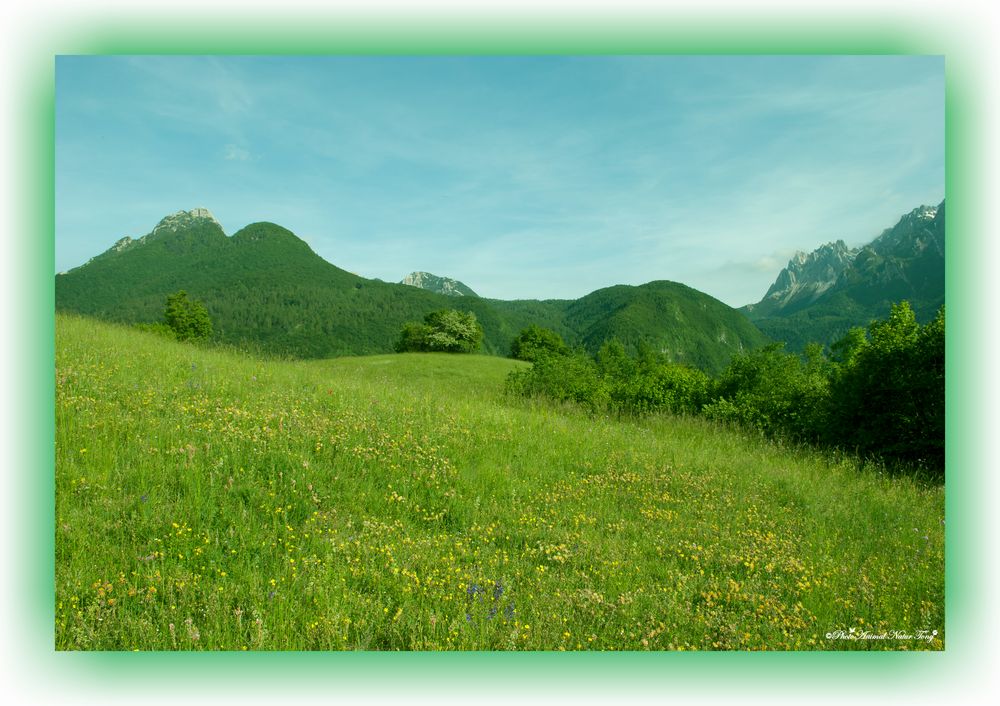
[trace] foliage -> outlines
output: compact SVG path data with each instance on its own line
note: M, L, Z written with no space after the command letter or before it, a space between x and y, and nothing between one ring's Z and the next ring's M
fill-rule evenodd
M709 418L738 424L759 430L771 437L783 437L798 441L816 441L825 423L825 410L829 393L825 362L818 348L811 348L811 355L804 361L797 355L785 352L782 344L773 344L761 350L736 356L715 383L712 402L705 407L704 412Z
M709 419L754 430L770 438L834 447L891 463L896 467L914 466L941 477L944 472L944 308L932 322L919 326L907 302L896 304L887 320L872 322L867 331L856 327L831 347L829 359L819 344L808 344L802 354L788 353L780 342L735 356L714 381L703 372L671 362L644 343L634 358L617 339L606 342L592 359L581 351L574 355L541 357L529 370L513 373L507 387L512 392L580 403L590 410L634 414L665 412L703 415Z
M513 372L508 382L508 391L533 396L546 396L556 400L580 403L590 410L630 414L639 414L657 411L669 411L677 413L696 413L706 400L710 378L700 370L670 362L652 352L648 347L640 346L640 353L634 358L628 355L621 341L613 339L604 344L593 358L581 349L571 354L540 356L529 370Z
M430 352L471 353L479 350L484 334L483 329L478 322L474 313L454 310L441 310L426 314L423 324L412 322L405 324L396 347L396 352Z
M642 414L657 411L666 411L678 414L693 414L699 412L707 400L710 382L709 376L700 370L689 366L660 361L652 364L640 364L635 375L616 379L610 395L615 408L623 412Z
M534 397L543 396L557 401L577 403L593 411L605 410L608 400L608 392L598 368L593 359L582 350L578 350L570 354L541 356L527 370L513 371L509 376L507 382L507 390L511 393Z
M538 360L541 356L554 355L563 355L569 352L568 348L560 335L553 331L533 324L521 331L511 344L511 357L520 360L531 362Z
M919 325L907 301L894 306L888 319L871 323L866 339L854 333L848 345L839 346L844 362L833 377L827 442L862 453L944 471L945 337L945 311L942 306L934 320L923 326Z
M164 319L166 326L170 328L178 341L190 341L205 340L211 337L213 329L211 320L207 309L204 304L199 301L189 299L186 291L182 290L167 297Z

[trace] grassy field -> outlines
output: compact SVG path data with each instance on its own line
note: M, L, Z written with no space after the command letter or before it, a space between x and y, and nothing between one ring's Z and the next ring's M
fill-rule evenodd
M852 461L779 446L694 419L662 417L627 422L503 396L503 378L522 363L492 357L409 354L303 362L266 361L167 341L152 335L61 314L56 320L56 471L55 644L58 649L107 650L473 649L484 650L942 649L944 645L944 489L862 470Z

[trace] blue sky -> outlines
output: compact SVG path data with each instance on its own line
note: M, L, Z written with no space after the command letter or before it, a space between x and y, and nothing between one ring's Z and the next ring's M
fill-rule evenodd
M166 214L202 205L212 211L229 234L254 221L269 220L288 227L331 263L363 276L396 281L415 269L460 279L483 296L502 298L576 298L601 287L666 279L682 282L736 307L759 300L795 250L809 250L836 238L855 246L870 240L916 205L939 203L944 196L944 59L918 56L776 57L63 57L56 60L56 270L75 268L125 235L145 235Z

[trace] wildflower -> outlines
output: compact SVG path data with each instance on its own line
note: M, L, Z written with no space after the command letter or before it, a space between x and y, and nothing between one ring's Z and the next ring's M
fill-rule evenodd
M194 626L192 617L188 617L185 621L185 625L188 633L189 639L193 642L198 641L200 637L200 633L196 626Z

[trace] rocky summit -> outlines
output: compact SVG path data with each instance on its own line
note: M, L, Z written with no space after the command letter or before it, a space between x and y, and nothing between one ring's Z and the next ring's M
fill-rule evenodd
M153 235L163 232L176 232L183 229L188 228L200 221L208 221L215 224L221 228L221 225L214 216L207 208L198 207L188 211L181 210L165 217L156 225L151 233Z
M765 315L797 306L805 306L817 300L821 295L834 286L842 273L851 265L860 250L847 247L843 239L823 245L811 253L797 252L778 276L776 280L768 290L761 302L751 307L759 315Z
M445 277L441 277L430 273L417 271L409 274L401 280L401 284L412 286L449 296L478 296L471 288L457 280Z
M745 306L743 310L765 334L798 350L811 341L830 344L838 340L853 326L866 326L874 319L886 317L893 302L908 301L920 322L930 321L944 303L945 205L943 201L937 206L920 206L903 215L895 225L884 230L868 244L856 249L847 248L843 241L825 244L809 254L797 253L779 275L760 302Z

